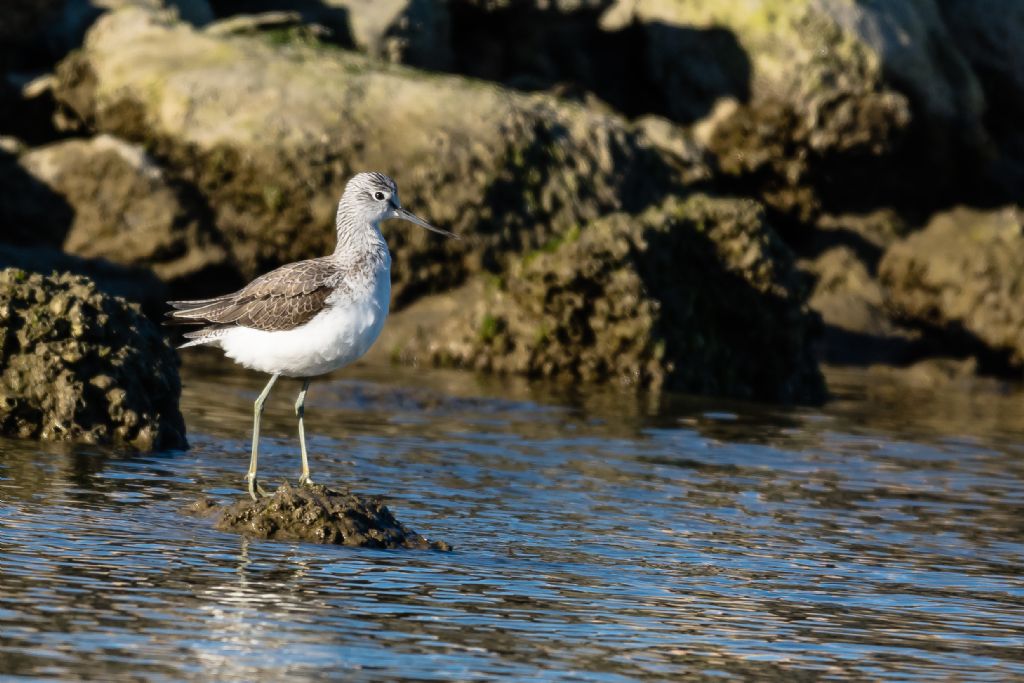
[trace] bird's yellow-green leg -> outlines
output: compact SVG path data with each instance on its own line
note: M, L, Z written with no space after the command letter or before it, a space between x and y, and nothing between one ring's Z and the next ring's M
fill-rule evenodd
M310 476L304 430L304 406L305 398L310 382L308 378L303 380L303 384L295 404L295 411L298 418L298 430L300 443L302 471L299 480L299 485L312 484L313 482Z
M254 416L251 459L249 470L246 477L248 485L248 491L253 500L258 500L260 495L266 495L265 491L259 485L256 478L260 424L264 403L279 375L274 374L256 400L254 406Z

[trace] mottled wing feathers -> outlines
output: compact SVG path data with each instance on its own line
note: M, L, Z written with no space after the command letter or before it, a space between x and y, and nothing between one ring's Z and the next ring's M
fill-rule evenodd
M327 298L343 285L342 272L328 257L287 264L256 279L236 293L205 300L168 302L176 309L168 314L176 320L218 326L239 326L268 331L289 330L307 323L325 307Z

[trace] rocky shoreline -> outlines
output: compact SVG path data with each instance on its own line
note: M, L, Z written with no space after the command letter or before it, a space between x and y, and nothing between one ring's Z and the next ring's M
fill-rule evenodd
M977 372L1018 379L1024 367L1024 315L1018 301L1024 249L1024 79L1024 10L962 0L867 4L846 0L763 0L754 3L633 0L396 2L392 3L169 0L19 2L0 25L0 181L0 266L88 274L100 289L139 303L155 317L163 300L229 290L262 271L331 249L333 210L342 186L351 173L372 167L395 175L406 202L429 220L463 235L462 243L386 227L394 257L395 333L382 340L393 359L547 378L801 403L820 403L827 392L817 363L905 366L933 358L973 358Z

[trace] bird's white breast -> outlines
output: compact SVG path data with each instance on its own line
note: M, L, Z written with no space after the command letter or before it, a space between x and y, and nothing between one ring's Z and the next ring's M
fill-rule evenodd
M303 325L287 331L265 331L242 327L226 331L218 341L226 355L245 367L267 373L277 373L293 377L310 377L326 373L350 364L365 354L378 337L389 311L390 293L390 258L353 294L328 297L324 310Z

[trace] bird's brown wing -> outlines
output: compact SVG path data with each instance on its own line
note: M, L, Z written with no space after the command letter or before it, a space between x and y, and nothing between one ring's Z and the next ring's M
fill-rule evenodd
M169 314L179 321L218 325L234 325L268 331L291 330L306 323L322 311L328 297L344 284L338 266L328 259L313 259L285 265L259 277L237 292L226 296L198 301L183 301L169 302L176 310Z

